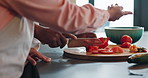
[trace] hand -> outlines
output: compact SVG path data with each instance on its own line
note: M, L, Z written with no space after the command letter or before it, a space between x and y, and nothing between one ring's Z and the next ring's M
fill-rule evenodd
M97 38L96 34L91 32L86 33L79 34L75 35L78 37L76 38Z
M66 37L70 37L71 38L76 39L77 37L71 34L62 33L60 32L54 31L49 28L44 28L36 25L35 28L35 38L36 38L41 42L44 44L47 44L52 48L61 46L59 47L62 48L66 45L68 41L67 41Z
M29 55L28 55L26 63L29 62L34 65L38 64L37 63L36 61L38 61L40 59L46 62L50 62L51 60L51 58L49 58L43 55L36 50L37 49L31 48L30 51Z
M122 6L118 6L118 4L115 4L115 6L111 5L112 6L108 6L108 11L110 15L109 21L113 21L117 20L124 15L132 14L132 12L130 11L123 11L122 12L123 8Z

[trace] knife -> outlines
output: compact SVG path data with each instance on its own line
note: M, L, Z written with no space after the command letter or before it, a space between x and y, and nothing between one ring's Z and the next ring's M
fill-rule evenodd
M102 42L100 39L96 38L78 38L76 39L69 39L68 46L69 47L82 47L93 46L97 46L103 43Z

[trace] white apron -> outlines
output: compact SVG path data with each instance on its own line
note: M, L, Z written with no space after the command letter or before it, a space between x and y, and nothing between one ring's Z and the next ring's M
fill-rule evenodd
M11 21L2 28L0 30L0 78L20 78L20 77L22 74L24 68L24 64L28 55L31 45L33 37L34 28L33 23L32 21L28 20L25 18L14 17ZM0 22L1 24L1 20Z

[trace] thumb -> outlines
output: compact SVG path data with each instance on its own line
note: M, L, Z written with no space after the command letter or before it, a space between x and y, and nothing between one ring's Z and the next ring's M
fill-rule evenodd
M78 38L74 35L69 33L62 33L64 37L65 36L67 38L77 39Z

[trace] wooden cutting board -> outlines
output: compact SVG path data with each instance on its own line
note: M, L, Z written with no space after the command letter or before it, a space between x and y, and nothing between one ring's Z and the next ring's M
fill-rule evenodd
M86 52L85 47L75 47L71 48L68 48L64 49L64 55L63 56L72 58L77 59L85 60L100 61L126 61L130 55L135 54L137 53L133 53L129 52L129 49L127 48L122 48L124 52L122 53L108 54L91 54L90 52ZM108 47L110 48L115 46L119 46L117 45L109 45ZM142 53L141 51L140 53Z

